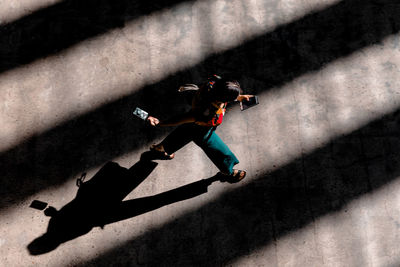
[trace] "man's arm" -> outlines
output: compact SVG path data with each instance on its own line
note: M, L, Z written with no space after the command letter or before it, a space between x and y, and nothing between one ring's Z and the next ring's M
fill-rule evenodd
M176 126L181 124L195 122L195 120L194 115L190 112L189 112L179 115L173 117L164 121L160 122L157 118L150 116L147 119L152 126Z
M236 100L240 102L244 101L246 101L244 100L249 101L249 98L255 96L253 95L239 95Z

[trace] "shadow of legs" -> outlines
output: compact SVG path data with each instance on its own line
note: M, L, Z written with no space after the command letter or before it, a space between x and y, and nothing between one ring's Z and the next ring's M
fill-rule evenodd
M89 232L93 227L98 226L102 227L107 224L134 217L170 204L198 196L208 191L208 186L221 179L219 174L157 195L125 201L121 202L123 198L143 181L154 169L158 165L156 163L142 159L128 170L112 162L107 163L93 178L88 181L83 183L74 199L58 211L51 207L45 210L45 214L51 217L46 233L37 238L28 245L28 249L31 255L40 255L51 251L57 248L60 244L78 237Z

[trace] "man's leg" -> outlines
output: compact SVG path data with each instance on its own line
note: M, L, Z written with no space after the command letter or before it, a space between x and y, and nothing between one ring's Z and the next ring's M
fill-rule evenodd
M193 141L194 136L197 136L199 133L199 129L197 129L196 125L189 123L191 124L184 124L179 126L175 129L159 144L155 146L157 150L165 152L169 155L173 155L173 153L177 151L190 142ZM202 130L201 128L200 131Z
M231 175L234 173L233 166L239 163L239 161L233 153L229 148L214 131L215 130L210 130L202 139L198 138L194 139L195 143L201 147L210 159L218 168L223 174Z

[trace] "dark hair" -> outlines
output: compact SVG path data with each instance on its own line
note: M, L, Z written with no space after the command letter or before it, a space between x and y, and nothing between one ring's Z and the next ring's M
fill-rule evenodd
M238 97L241 92L240 84L236 81L228 81L224 79L219 79L221 80L216 80L214 85L212 87L211 92L211 96L212 100L214 100L224 102L228 102L233 101Z

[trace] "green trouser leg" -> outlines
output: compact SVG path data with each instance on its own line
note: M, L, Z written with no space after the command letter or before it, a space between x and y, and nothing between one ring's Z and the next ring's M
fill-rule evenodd
M207 134L207 135L202 138L201 142L194 140L197 145L203 149L203 150L210 159L218 168L222 173L229 174L233 174L233 166L239 163L238 159L236 157L225 143L221 139L215 132L212 128Z
M178 150L191 141L193 141L200 147L201 147L206 154L217 167L220 171L226 174L233 174L233 166L239 163L239 161L229 148L220 138L215 132L215 128L209 127L199 126L195 124L183 124L177 128L161 142L165 150L168 154L171 154Z

